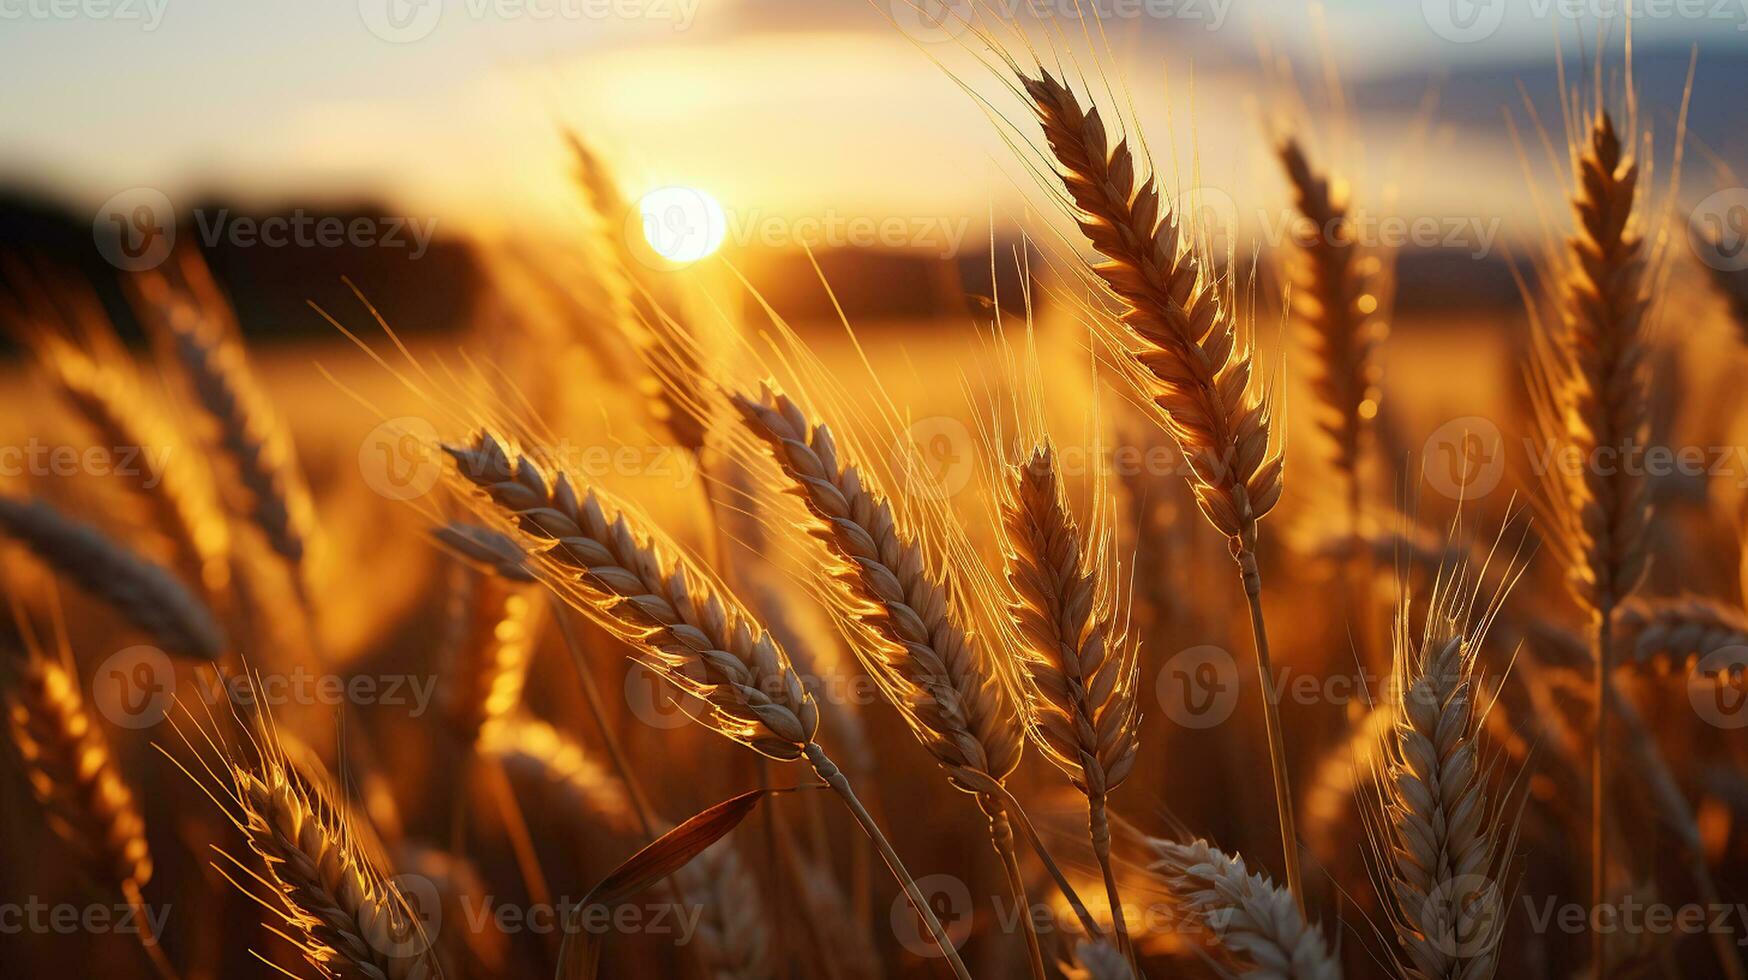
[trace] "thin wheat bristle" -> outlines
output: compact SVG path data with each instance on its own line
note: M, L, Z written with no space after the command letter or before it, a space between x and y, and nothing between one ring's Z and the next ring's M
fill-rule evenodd
M127 781L120 771L101 729L88 711L77 679L58 661L28 643L25 651L0 650L0 693L11 744L36 799L42 805L52 829L81 855L92 880L136 892L152 879L153 864L145 833L145 823Z
M1358 468L1366 420L1375 410L1377 393L1373 353L1377 340L1373 319L1379 301L1369 282L1369 264L1376 261L1360 253L1348 214L1349 206L1344 189L1313 167L1297 140L1287 139L1277 153L1293 189L1295 206L1310 228L1310 234L1298 239L1301 261L1294 263L1292 313L1301 325L1300 333L1311 355L1302 371L1319 403L1315 421L1328 438L1330 464L1357 494Z
M94 527L72 519L44 501L0 496L0 530L23 543L44 563L106 603L170 654L214 662L226 651L228 642L209 610L171 572L137 554Z
M1330 953L1320 927L1306 922L1289 890L1276 886L1266 875L1249 873L1242 856L1226 853L1200 839L1188 844L1164 840L1150 841L1156 859L1151 867L1187 910L1208 927L1221 948L1235 961L1237 975L1266 980L1339 980L1342 974L1339 963Z
M1062 485L1053 446L1037 447L1026 462L1011 468L1001 507L1008 553L1007 575L1015 596L1010 607L1024 644L1016 653L1029 696L1026 705L1029 730L1047 758L1069 775L1085 794L1100 799L1121 784L1134 765L1139 746L1136 648L1118 621L1113 592L1098 554L1089 552Z
M1092 268L1125 307L1120 318L1139 345L1128 352L1151 379L1152 396L1184 454L1196 498L1209 520L1229 538L1242 538L1278 503L1282 488L1282 457L1271 449L1268 403L1252 389L1252 353L1240 342L1234 322L1179 226L1178 217L1163 204L1155 176L1146 172L1125 138L1111 146L1098 108L1083 106L1072 90L1041 68L1038 77L1020 76L1058 165L1057 172L1074 203L1079 225L1093 247L1107 259Z
M1667 673L1680 670L1700 670L1720 681L1738 681L1748 669L1748 616L1739 608L1695 595L1668 599L1633 598L1617 609L1616 621L1621 631L1619 648L1626 650L1634 664Z
M797 402L765 386L757 399L734 393L730 399L751 431L765 442L817 523L808 530L826 543L839 560L830 573L862 603L860 619L877 639L880 649L858 650L877 682L885 686L913 731L959 786L973 788L959 773L978 773L1000 782L1017 766L1022 744L998 679L964 627L950 593L914 538L900 526L889 501L866 484L857 465L842 458L830 429L810 422Z
M230 765L238 823L276 891L288 925L298 931L303 953L312 965L334 976L390 980L420 980L442 976L428 939L406 901L354 840L346 817L308 789L304 777L293 774L284 760L268 757L255 766Z
M482 504L539 546L543 576L580 609L636 646L663 675L711 706L701 720L720 733L770 757L787 761L802 757L813 740L819 724L818 709L778 645L737 600L685 556L664 554L648 533L634 529L624 510L609 503L592 487L579 497L563 472L549 482L531 459L518 454L514 462L494 436L482 434L470 448L447 447L462 476L483 494Z

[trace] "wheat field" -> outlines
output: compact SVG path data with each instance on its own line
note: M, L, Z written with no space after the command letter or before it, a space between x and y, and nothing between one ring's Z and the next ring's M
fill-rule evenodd
M971 273L929 274L951 301L923 315L857 311L870 297L925 289L870 261L670 253L596 133L559 126L572 216L565 239L470 238L476 296L444 332L410 321L366 282L275 283L310 299L304 340L268 344L247 311L258 288L186 239L148 261L85 265L28 245L0 251L0 320L14 346L0 428L0 707L0 975L187 978L878 977L1631 978L1748 977L1748 493L1739 380L1748 352L1740 197L1709 225L1691 200L1728 187L1727 167L1682 166L1688 102L1736 96L1689 87L1679 105L1642 102L1619 39L1562 70L1553 115L1507 114L1522 155L1488 179L1533 183L1545 231L1508 251L1508 295L1451 304L1366 224L1393 189L1342 169L1355 155L1335 112L1285 112L1252 138L1292 235L1219 242L1176 163L1149 150L1151 82L1120 72L1108 41L1010 24L982 6L949 77L1004 141L1027 210Z

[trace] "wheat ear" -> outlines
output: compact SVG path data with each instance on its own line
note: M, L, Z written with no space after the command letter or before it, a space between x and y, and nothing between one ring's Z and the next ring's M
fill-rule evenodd
M1371 289L1368 264L1376 261L1359 253L1345 191L1326 174L1315 169L1296 140L1289 139L1280 146L1277 154L1293 190L1295 206L1309 227L1309 234L1297 240L1301 259L1294 264L1292 312L1311 356L1304 372L1318 403L1317 423L1327 438L1330 463L1346 482L1350 527L1357 530L1362 522L1359 468L1366 421L1376 410L1377 392L1373 352L1377 342L1373 321L1379 299Z
M508 581L494 574L458 564L454 570L449 605L450 626L448 640L440 660L443 683L438 708L461 745L474 745L483 726L514 711L520 704L528 669L545 615L544 587Z
M225 651L228 641L204 604L186 589L173 573L142 557L94 527L68 517L43 500L24 501L0 495L0 531L22 542L43 562L107 604L172 655L215 662Z
M222 456L227 460L245 499L245 515L262 533L270 548L284 560L302 597L307 598L308 578L307 554L315 533L314 509L289 433L250 369L242 343L212 306L217 296L203 296L199 302L173 291L162 277L147 277L140 282L139 291L155 322L160 324L193 398L210 421Z
M1009 467L1000 508L1007 547L1006 575L1013 593L1010 608L1023 643L1016 653L1026 694L1027 731L1046 758L1067 774L1088 800L1090 841L1102 871L1119 946L1139 976L1112 866L1107 797L1131 772L1138 752L1140 715L1137 700L1138 648L1119 623L1113 590L1070 509L1053 448L1046 440L1023 464Z
M1607 793L1608 699L1603 693L1612 664L1611 620L1614 608L1633 591L1645 571L1651 504L1644 475L1632 465L1602 466L1595 456L1600 451L1620 451L1643 445L1648 431L1649 399L1644 369L1646 292L1643 283L1646 262L1634 215L1639 171L1606 112L1598 112L1591 122L1587 144L1574 148L1576 234L1570 238L1559 282L1559 331L1539 344L1536 368L1538 421L1548 445L1575 450L1584 465L1552 468L1549 479L1552 540L1565 562L1568 585L1593 620L1594 718L1592 798L1592 902L1599 908L1607 899L1607 836L1604 831ZM1602 935L1593 935L1592 954L1599 977L1605 969Z
M1249 873L1242 856L1226 853L1200 839L1188 844L1163 840L1150 841L1157 858L1152 867L1183 905L1212 931L1218 943L1238 964L1237 975L1264 980L1340 980L1340 966L1327 948L1320 927L1307 923L1290 892L1274 884L1266 875Z
M55 381L67 402L106 446L135 448L143 452L157 446L167 450L158 473L141 466L126 476L130 490L146 503L182 559L179 564L211 594L223 590L228 582L229 528L210 480L183 459L184 450L129 369L118 365L101 363L68 342L46 336L37 343L39 359Z
M289 763L269 746L257 764L230 764L231 792L237 811L232 817L265 867L267 879L277 893L287 925L296 931L300 949L312 966L337 976L394 980L419 980L441 976L437 961L412 909L380 868L376 867L348 827L348 818L309 785L307 774L295 773Z
M77 677L59 660L40 648L27 627L22 651L0 649L0 704L10 745L51 829L79 854L90 880L115 888L136 911L143 908L143 889L152 878L154 868L141 811L98 723L89 713ZM140 932L141 945L158 976L172 980L178 975L158 943L160 937Z
M1228 538L1250 608L1270 746L1275 800L1288 887L1300 904L1304 901L1285 752L1260 596L1261 580L1256 558L1258 523L1278 503L1282 490L1282 455L1271 447L1269 404L1252 387L1252 351L1240 343L1234 321L1181 231L1177 218L1162 202L1155 175L1144 173L1126 139L1111 145L1097 108L1084 108L1074 93L1042 68L1036 78L1020 74L1084 235L1105 260L1091 267L1122 305L1121 319L1129 335L1122 345L1145 378L1167 429L1184 453L1191 487L1207 519Z
M1699 670L1721 682L1738 680L1748 668L1748 616L1739 608L1695 595L1670 599L1631 598L1617 609L1616 624L1621 632L1619 648L1627 652L1635 664L1667 673L1678 669Z
M1426 615L1425 634L1417 644L1409 638L1407 602L1402 605L1397 630L1394 726L1386 737L1384 840L1379 848L1396 934L1406 955L1398 969L1414 980L1486 980L1496 970L1502 922L1503 864L1509 845L1499 827L1499 814L1489 807L1484 784L1488 772L1478 747L1482 711L1474 673L1476 648L1464 625L1468 592L1459 583L1441 582Z
M946 771L953 785L984 797L979 802L991 822L992 839L1018 900L1025 902L1024 882L1018 878L1006 803L984 790L999 785L1018 764L1023 744L998 676L973 642L945 581L899 522L889 501L866 482L858 466L843 457L828 426L811 423L798 403L766 385L756 399L736 392L729 398L750 431L765 444L816 522L809 531L823 541L838 560L828 571L852 600L851 620L862 630L857 655L915 736ZM1044 969L1029 915L1026 933L1035 975Z
M817 708L779 646L724 586L675 549L671 554L655 546L653 533L635 531L622 507L602 505L604 498L592 488L579 497L563 473L550 483L528 456L511 457L494 437L483 433L471 447L445 447L456 461L460 476L480 491L479 504L498 522L518 529L531 546L543 581L564 593L571 604L632 644L661 675L709 705L698 720L715 731L778 761L806 758L816 773L836 791L877 847L960 980L970 980L946 933L888 841L854 793L846 777L813 739L819 723Z

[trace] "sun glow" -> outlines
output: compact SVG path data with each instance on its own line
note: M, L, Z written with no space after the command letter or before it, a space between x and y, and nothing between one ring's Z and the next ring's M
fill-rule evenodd
M637 208L643 237L654 251L668 261L678 263L695 262L715 252L727 236L727 219L724 210L714 197L700 189L683 186L668 186L649 191L640 200Z

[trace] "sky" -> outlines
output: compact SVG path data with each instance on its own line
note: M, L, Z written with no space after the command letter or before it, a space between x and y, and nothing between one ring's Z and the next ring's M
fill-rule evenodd
M979 213L1020 208L1027 175L1004 144L995 112L1026 125L1021 109L963 42L921 21L906 0L95 0L0 0L0 180L22 181L89 205L129 188L152 187L176 199L210 191L259 198L379 192L406 209L511 230L569 217L560 126L575 126L609 159L628 187L706 186L744 223L767 212L882 211ZM1569 52L1587 47L1617 0L1291 0L1091 0L1104 14L1095 41L1125 73L1156 157L1183 182L1256 170L1266 128L1295 90L1319 90L1314 67L1326 51L1348 85L1399 78L1407 88L1455 72L1551 63L1556 41ZM1748 0L1640 0L1635 41L1738 48L1748 41ZM1448 157L1460 168L1503 152L1503 129L1477 142L1450 130L1418 143L1421 118L1408 113L1371 121L1362 169L1414 171L1416 154ZM1073 0L980 0L988 10L1028 4L1034 36L1059 31L1084 50ZM1282 55L1300 65L1294 82L1277 66Z

